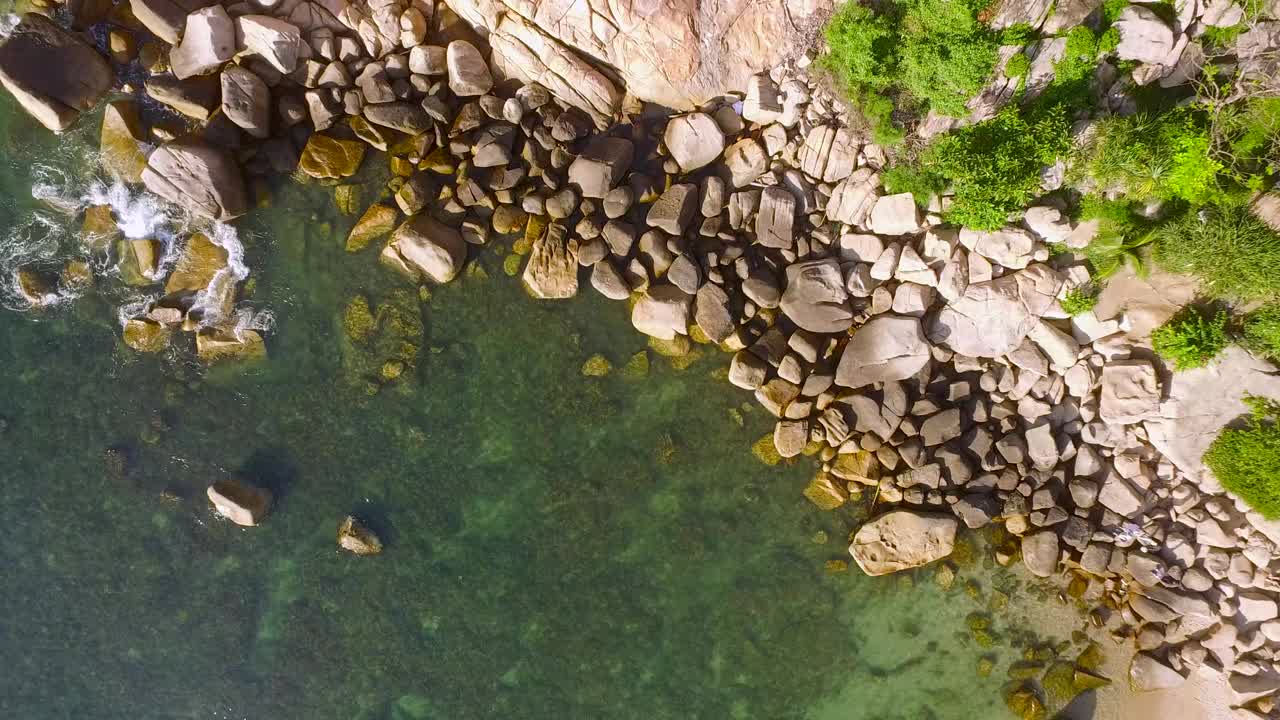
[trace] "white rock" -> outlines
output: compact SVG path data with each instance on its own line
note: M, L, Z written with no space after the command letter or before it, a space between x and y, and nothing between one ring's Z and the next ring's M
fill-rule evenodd
M1183 684L1185 679L1182 675L1154 657L1146 653L1137 653L1131 663L1129 675L1131 688L1138 692L1145 692L1175 688Z
M1280 616L1276 600L1271 596L1255 591L1241 592L1237 597L1239 615L1246 624L1260 623L1274 620Z
M1069 220L1063 218L1060 211L1056 208L1048 206L1034 206L1026 210L1023 223L1045 243L1057 243L1064 242L1071 233L1073 229Z
M1058 273L1044 265L1032 265L1026 269L986 282L973 282L971 277L964 294L942 309L927 329L932 342L944 344L956 352L969 357L999 357L1016 349L1036 325L1041 317L1053 307L1062 281Z
M1057 533L1051 530L1042 530L1022 537L1021 548L1024 563L1031 573L1039 577L1051 577L1056 570L1059 559L1059 539Z
M446 60L450 90L459 97L470 97L486 94L493 86L493 78L485 58L475 46L464 40L454 40L446 47Z
M235 55L236 45L236 32L234 23L221 5L215 5L191 12L187 17L185 29L181 42L170 50L170 65L175 76L180 79L211 73Z
M672 157L679 165L683 172L688 173L703 167L718 159L725 150L725 142L724 135L719 126L711 116L703 113L691 113L673 118L668 122L664 135L664 143Z
M780 308L799 328L820 333L838 333L846 330L853 324L853 314L848 302L848 294L840 267L833 258L792 264L786 268L786 287L781 300Z
M640 296L632 310L632 321L634 328L645 334L663 340L672 340L678 335L687 334L692 301L692 297L672 285L660 285L652 287Z
M960 229L959 242L972 253L977 253L1006 268L1017 269L1025 268L1031 262L1036 240L1025 230L1011 226L995 231L977 231L966 228Z
M1150 362L1142 360L1114 361L1105 366L1102 372L1099 411L1102 421L1112 424L1130 424L1140 422L1155 415L1159 407L1160 397L1160 387L1154 367Z
M842 263L854 261L864 263L875 263L885 250L884 242L877 236L869 234L845 233L839 237L839 257Z
M1049 358L1056 367L1064 369L1069 368L1075 365L1080 351L1080 346L1072 337L1040 318L1027 335Z
M245 15L235 19L238 44L247 52L261 57L282 73L292 73L297 67L303 41L299 29L295 26L282 20L264 15Z
M895 236L913 234L921 231L921 213L910 192L880 197L871 210L870 223L872 231L877 234Z
M1175 46L1177 39L1172 30L1155 12L1141 5L1126 5L1115 24L1120 34L1120 41L1116 52L1120 59L1156 64L1172 65L1176 58L1170 60L1170 56Z

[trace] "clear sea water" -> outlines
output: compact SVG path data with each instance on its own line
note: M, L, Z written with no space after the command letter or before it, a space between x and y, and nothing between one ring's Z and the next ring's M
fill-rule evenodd
M281 179L269 206L240 223L252 306L275 317L266 363L201 367L186 346L162 356L141 355L122 344L117 309L136 296L106 267L83 297L43 312L0 311L0 560L0 713L25 720L84 719L657 719L968 720L1010 717L1001 697L1007 667L1037 642L1066 639L1073 623L1047 630L1028 618L1043 594L965 543L950 590L939 586L935 567L884 579L826 571L827 560L847 559L845 545L866 507L821 512L800 496L813 467L809 461L767 468L749 449L772 425L750 397L720 380L728 357L712 351L682 370L650 349L628 323L626 309L585 290L572 302L534 302L503 271L499 252L486 248L466 275L422 302L413 287L376 264L377 246L353 255L342 248L352 218L337 213L330 189L303 186ZM78 221L31 197L32 183L56 179L72 191L88 185L99 115L86 116L74 134L57 139L34 127L6 95L0 100L0 269L8 271L22 259L74 256ZM365 390L381 363L345 338L344 310L357 294L424 327L403 378L371 397ZM209 482L234 475L271 487L278 499L266 524L246 530L216 518L202 493ZM349 512L363 518L387 542L384 555L361 559L337 550L335 528ZM995 645L979 645L965 621L974 612L992 617ZM598 352L616 367L608 377L584 377L580 367ZM624 377L621 368L640 351L651 361L644 377ZM984 657L995 664L988 677L976 671Z

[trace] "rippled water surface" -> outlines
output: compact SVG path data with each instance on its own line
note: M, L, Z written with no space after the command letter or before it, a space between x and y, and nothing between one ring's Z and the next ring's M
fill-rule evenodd
M13 718L518 719L807 718L826 720L1008 717L1000 696L1006 668L1030 641L1017 580L968 553L955 558L959 578L944 590L932 569L881 580L825 570L826 561L840 558L859 511L819 512L800 496L812 466L765 467L748 450L772 425L746 396L717 378L727 358L712 351L682 370L650 350L628 324L624 307L590 293L567 303L534 303L502 269L502 257L489 248L466 275L427 300L375 263L376 247L352 256L341 248L352 219L337 214L329 191L284 182L269 207L241 223L250 305L276 316L265 364L200 368L186 347L162 357L139 355L120 343L117 310L135 296L100 262L97 284L75 300L41 312L0 312L0 525L0 607L0 711ZM34 164L42 162L85 188L86 148L96 135L96 115L62 141L33 129L5 96L0 111L6 165L0 175L0 264L74 256L77 221L31 198ZM206 484L227 476L244 476L277 492L276 508L264 526L245 530L215 519L202 495ZM387 348L353 343L344 330L344 312L360 295L410 346L404 375L370 397ZM364 518L387 542L383 556L357 559L335 548L335 528L348 512ZM996 614L994 647L976 644L965 617L1000 605L1000 587L1016 601ZM608 377L584 377L580 366L598 352L616 367ZM622 369L640 351L649 359L648 373ZM996 662L988 678L976 672L982 657Z

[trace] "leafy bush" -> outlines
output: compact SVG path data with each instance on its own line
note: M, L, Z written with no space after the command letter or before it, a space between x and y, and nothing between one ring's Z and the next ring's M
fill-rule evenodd
M1280 236L1250 213L1246 204L1231 204L1186 212L1159 226L1154 233L1154 255L1156 262L1169 271L1196 275L1202 279L1204 291L1214 296L1240 301L1280 299Z
M1102 190L1119 192L1136 201L1153 200L1183 200L1194 205L1205 204L1221 193L1218 175L1223 167L1211 152L1211 143L1204 119L1200 113L1179 109L1158 116L1146 115L1107 118L1098 123L1094 136L1083 149L1078 169Z
M1098 302L1097 290L1091 286L1079 286L1069 290L1060 301L1060 305L1063 311L1074 317L1093 310Z
M831 73L851 91L884 90L890 87L897 61L896 38L898 31L897 25L889 16L877 14L856 2L847 2L831 18L825 30L826 39L831 50L820 59L820 65Z
M1280 428L1275 423L1280 414L1280 405L1272 401L1253 397L1245 399L1252 411L1243 427L1224 429L1203 456L1203 460L1224 487L1241 498L1251 507L1270 520L1280 517Z
M1280 305L1273 304L1264 306L1249 314L1245 319L1243 325L1243 344L1252 351L1275 362L1280 362Z
M1020 78L1026 76L1030 69L1031 61L1025 53L1019 52L1009 58L1004 67L1004 73L1006 77L1013 78Z
M1153 240L1149 222L1134 212L1129 202L1120 200L1109 200L1093 195L1081 199L1079 217L1080 221L1097 221L1098 231L1083 253L1093 268L1093 277L1105 280L1128 263L1138 275L1146 275L1142 249Z
M943 135L921 154L918 166L935 177L949 179L955 196L947 218L954 223L981 230L990 230L1000 228L1010 215L1019 212L1041 192L1041 169L1067 150L1069 143L1069 126L1062 108L1058 108L1031 124L1015 108L1009 107L1001 111L992 119Z
M1152 337L1153 347L1158 354L1174 363L1175 369L1179 371L1194 369L1207 365L1228 343L1226 332L1227 316L1222 310L1211 316L1194 307L1187 307L1153 332Z
M918 205L926 207L931 196L944 190L946 185L938 176L908 164L892 166L882 174L882 182L888 193L895 194L910 192Z

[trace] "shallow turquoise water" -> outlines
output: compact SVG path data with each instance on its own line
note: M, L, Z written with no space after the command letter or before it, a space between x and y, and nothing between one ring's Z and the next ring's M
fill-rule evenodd
M619 368L646 346L626 321L625 308L586 291L571 303L537 303L527 298L490 249L477 261L488 277L471 273L419 304L411 288L376 264L376 248L350 256L341 247L351 220L337 215L328 191L284 182L266 210L242 224L255 306L273 311L277 322L265 364L202 369L184 352L142 357L120 343L115 308L128 293L109 277L76 302L37 314L0 311L0 456L0 566L0 647L8 660L0 679L0 712L20 718L436 718L730 718L844 720L1007 718L1000 696L1005 666L1035 639L1018 599L1027 595L1019 579L984 562L962 561L952 590L939 588L932 568L892 579L825 573L824 562L840 558L859 511L820 512L800 496L812 466L765 467L748 450L772 425L750 398L713 377L727 359L714 352L681 371L650 350L651 370L644 378L582 376L582 361L601 352ZM425 325L420 352L402 380L369 397L361 357L343 335L343 309L355 294L398 303ZM33 130L4 97L0 116L10 164L0 176L5 229L19 228L37 204L27 198L37 159L73 168L94 121L63 142ZM277 490L275 511L263 526L245 530L214 518L202 494L207 483L238 474ZM333 533L348 512L365 518L388 543L383 556L361 559L337 551ZM978 647L964 624L967 614L985 610L996 586L1016 597L995 623L999 647ZM997 662L989 678L974 671L982 656ZM122 474L108 459L108 449L127 460Z

